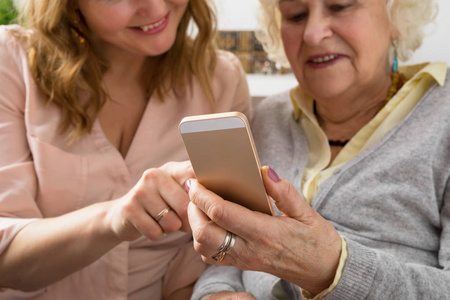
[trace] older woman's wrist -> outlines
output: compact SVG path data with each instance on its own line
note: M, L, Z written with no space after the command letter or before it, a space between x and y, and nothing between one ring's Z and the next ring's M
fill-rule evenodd
M338 265L335 274L333 281L330 286L321 292L317 294L314 294L309 292L305 290L300 287L303 298L309 300L317 300L321 299L333 291L339 282L339 281L342 276L343 271L347 260L348 254L347 242L346 242L345 238L341 236L341 243L342 247Z

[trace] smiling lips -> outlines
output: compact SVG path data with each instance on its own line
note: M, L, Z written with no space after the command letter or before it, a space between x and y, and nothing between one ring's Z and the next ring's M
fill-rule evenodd
M154 29L160 26L165 22L166 18L165 16L164 18L159 21L155 23L144 26L140 26L139 28L145 32L149 31L150 30Z
M167 22L169 15L168 13L165 17L158 21L154 23L146 25L133 27L134 28L132 29L139 30L146 33L150 31L158 31L158 29L164 27Z
M320 57L317 57L309 60L309 62L311 62L317 64L326 63L331 61L337 58L339 56L336 54L331 54L333 55L328 55Z

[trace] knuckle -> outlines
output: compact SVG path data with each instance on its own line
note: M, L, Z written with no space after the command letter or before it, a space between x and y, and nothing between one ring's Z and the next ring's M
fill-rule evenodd
M303 217L304 219L309 221L309 223L307 224L313 225L320 221L316 216L317 216L316 211L311 208L303 211Z
M217 223L219 223L225 219L226 219L224 212L224 210L219 206L213 203L207 208L208 214L211 220Z
M209 241L211 240L210 227L208 224L201 224L203 225L199 225L193 233L193 236L199 245L204 244Z
M144 181L146 182L153 181L157 181L162 172L161 170L154 168L150 168L152 169L146 169L148 170L144 171L143 176L142 175Z
M124 199L123 200L120 204L119 206L121 213L121 215L125 217L129 217L133 216L136 212L136 202L138 201L136 195L133 195L133 197L128 197Z
M198 253L202 253L200 251L202 247L197 241L194 237L194 239L193 246L195 251Z
M162 167L163 168L168 168L170 169L175 163L171 161L164 163Z
M151 240L153 240L154 241L159 239L163 234L163 232L161 228L153 227L154 226L146 228L145 227L144 232L141 233L143 234Z
M204 245L200 244L196 244L194 247L195 251L200 254L207 256L208 252L208 248Z
M133 215L133 211L134 211L133 207L128 201L124 203L125 204L121 206L121 215L126 218L127 218Z
M177 172L175 171L179 168L179 164L181 163L177 162L169 161L170 162L166 162L159 170L163 170L163 171L168 173L172 173Z
M190 178L191 176L191 178L195 177L195 173L193 168L191 164L189 163L186 168L187 172Z
M194 203L198 203L200 202L202 198L201 196L201 192L196 189L191 189L190 194L189 196L192 201L194 201Z
M139 202L143 199L145 199L147 198L147 194L145 190L141 189L137 189L134 191L134 195L129 200L130 206L133 203Z

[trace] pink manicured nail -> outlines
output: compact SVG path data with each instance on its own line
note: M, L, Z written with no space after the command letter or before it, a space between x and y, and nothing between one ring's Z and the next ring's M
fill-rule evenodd
M269 166L268 174L271 179L276 183L280 182L280 179L276 172L271 168Z
M187 191L189 191L191 186L191 184L190 179L185 182L185 187Z

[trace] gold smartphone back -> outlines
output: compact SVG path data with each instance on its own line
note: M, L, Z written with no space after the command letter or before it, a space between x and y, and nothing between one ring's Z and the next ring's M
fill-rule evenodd
M180 124L180 131L196 176L200 183L226 200L234 202L253 210L269 214L273 213L272 203L265 190L260 171L261 168L246 116L237 112L204 115L184 118Z

